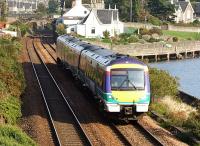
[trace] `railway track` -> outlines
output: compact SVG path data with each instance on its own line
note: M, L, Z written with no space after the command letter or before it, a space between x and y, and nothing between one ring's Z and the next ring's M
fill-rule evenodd
M56 52L56 49L52 46L48 40L48 37L44 37L46 36L42 37L42 41L43 41L49 45L54 52Z
M164 144L152 134L150 133L152 132L150 132L137 122L133 122L135 123L132 123L132 126L140 131L143 135L143 137L146 137L150 143L152 143L154 145L163 146ZM126 135L122 134L122 132L120 130L119 126L115 125L117 124L112 123L110 124L109 124L111 128L116 134L120 140L121 140L124 145L133 145L133 143L128 139ZM48 46L45 46L42 42L41 40L41 43L44 48L45 49L46 49L50 56L51 56L56 63L55 57L54 59L52 56L54 55L50 54L53 52L49 51Z
M40 55L35 46L35 40L33 39L34 40L29 40L30 42L27 41L27 45L26 47L32 66L39 85L46 108L49 116L49 120L52 132L52 136L54 140L55 145L92 145L92 143L88 137L86 133L82 127L76 115L66 99L67 99L64 95L53 77L44 62L42 57Z
M196 138L191 136L192 135L186 134L188 133L181 128L177 127L173 125L170 125L168 124L168 129L170 132L171 133L177 137L181 140L181 136L180 138L179 135L185 135L183 136L188 137L189 140L185 142L188 143L190 146L190 144L194 145L198 145L200 144L200 140ZM150 111L151 117L157 121L161 122L168 123L168 121L168 120L163 117L155 112L154 111Z

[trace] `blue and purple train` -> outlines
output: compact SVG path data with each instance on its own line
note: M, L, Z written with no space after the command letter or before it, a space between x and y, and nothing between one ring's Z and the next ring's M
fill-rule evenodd
M58 37L57 42L57 50L56 48L58 62L60 62L70 69L73 75L77 77L81 82L91 90L94 95L94 97L98 99L99 104L99 108L107 113L114 115L122 119L124 118L133 119L142 113L147 112L149 107L150 101L150 88L148 68L146 64L138 60L125 55L117 54L110 50L97 46L93 45L71 36L67 35L63 35Z

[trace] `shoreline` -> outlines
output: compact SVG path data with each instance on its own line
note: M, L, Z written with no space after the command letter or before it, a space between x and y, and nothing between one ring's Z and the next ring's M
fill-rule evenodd
M179 90L179 94L178 95L180 96L178 96L181 100L182 101L187 104L191 105L197 108L199 108L200 103L200 99L197 98L197 97L190 95L189 94L184 92L184 91Z

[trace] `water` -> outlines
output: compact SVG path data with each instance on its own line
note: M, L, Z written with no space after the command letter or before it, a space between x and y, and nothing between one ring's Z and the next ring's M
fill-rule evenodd
M175 76L179 78L180 87L179 88L180 90L185 92L196 97L200 99L200 58L196 59L192 59L171 61L167 62L151 63L150 64L151 67L156 67L156 68L168 71L172 76Z

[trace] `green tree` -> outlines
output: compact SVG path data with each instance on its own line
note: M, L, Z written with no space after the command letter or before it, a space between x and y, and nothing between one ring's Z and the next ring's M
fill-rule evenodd
M6 19L7 9L6 5L6 1L5 0L1 0L0 3L0 21L5 21Z
M176 96L178 92L178 80L170 75L168 72L162 70L154 69L156 68L151 68L149 73L150 73L151 90L152 97L157 98L161 98L167 95L172 96Z
M132 19L135 21L141 21L143 19L144 21L144 16L141 15L144 15L144 6L142 5L145 5L145 1L143 0L119 0L121 1L117 0L107 0L106 2L105 0L106 8L108 8L110 4L111 8L114 8L116 4L117 9L119 9L119 15L121 20L124 21L130 21L130 16L131 8L132 8ZM132 7L131 7L131 3L132 3Z
M149 0L148 5L148 7L150 14L154 16L159 18L161 20L167 20L172 21L174 17L175 9L175 5L173 5L170 3L168 2L170 1L162 0Z
M49 0L48 5L48 13L52 14L57 12L59 4L56 0Z
M47 10L44 4L43 3L39 3L37 9L37 11L36 11L38 15L43 16L47 14Z
M66 34L65 25L61 23L57 25L56 28L56 32L60 35Z

